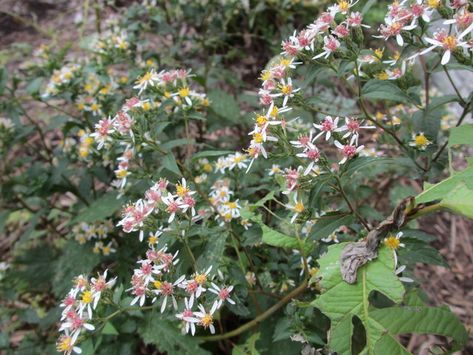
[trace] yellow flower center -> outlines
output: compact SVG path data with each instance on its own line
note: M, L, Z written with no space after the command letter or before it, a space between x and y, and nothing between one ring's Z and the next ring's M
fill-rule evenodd
M440 0L428 0L427 2L428 6L432 8L436 8L439 7L440 4Z
M281 65L285 67L289 66L291 64L291 60L289 59L281 59L280 64Z
M93 103L90 107L92 111L98 111L99 109L99 105L97 103Z
M263 137L261 133L255 133L253 136L253 138L256 144L257 142L258 144L263 142Z
M296 203L294 207L294 211L297 213L302 213L304 210L304 206L302 202L300 201Z
M161 281L157 280L153 282L153 284L156 289L160 289L162 285Z
M227 205L230 209L237 209L237 204L234 202L228 202Z
M148 102L144 102L142 105L143 110L145 111L149 111L151 108L151 104Z
M270 116L274 118L276 118L277 117L279 113L279 109L275 106L274 106L270 113Z
M84 292L83 293L81 299L83 303L88 304L92 302L93 301L92 292L88 290Z
M151 244L155 244L157 242L158 238L158 237L153 235L148 238L148 243Z
M203 325L206 328L213 324L213 319L212 315L208 314L206 314L202 317L201 321L202 327Z
M272 75L270 71L263 71L260 77L262 81L265 81L270 80Z
M208 172L208 173L212 171L212 165L209 163L205 163L203 166L203 170L206 172Z
M395 250L399 248L400 244L400 240L394 236L390 235L392 236L387 237L384 241L385 246L389 248L390 249Z
M138 84L143 84L151 80L152 76L152 73L150 72L148 72L142 76L138 81Z
M72 342L72 338L69 336L66 336L62 337L56 347L58 352L64 352L71 351L73 347Z
M388 80L389 77L387 73L386 72L382 72L380 73L379 73L376 75L377 79L382 80Z
M189 191L189 189L179 184L177 184L176 187L176 194L180 197L184 197Z
M122 179L123 179L128 175L128 171L123 169L122 169L116 172L116 174L117 178Z
M285 95L290 95L292 91L292 86L290 85L283 85L281 88L281 92Z
M382 59L384 50L380 48L376 49L374 52L375 56L379 59Z
M415 137L415 145L418 147L422 147L427 145L429 141L428 140L425 136L424 134L420 134Z
M349 3L347 1L343 0L342 0L338 2L338 5L341 12L344 12L348 10L349 8Z
M261 115L257 115L256 120L257 123L260 127L265 125L267 121L267 118L265 116Z
M188 96L189 96L190 92L189 88L188 87L184 87L180 89L179 89L178 93L180 97L184 98Z
M197 283L201 285L202 284L206 282L207 280L207 276L204 274L199 274L195 276L194 279Z
M443 41L444 46L451 50L455 49L457 45L457 39L453 36L447 36Z

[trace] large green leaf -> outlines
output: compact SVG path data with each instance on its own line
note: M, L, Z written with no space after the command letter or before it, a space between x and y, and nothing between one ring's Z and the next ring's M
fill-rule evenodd
M395 336L399 334L412 333L433 334L452 337L455 343L454 350L460 349L468 340L468 334L464 327L455 315L446 306L434 308L423 305L403 307L391 307L372 311L371 316L376 322L385 328L387 332L380 339L375 348L376 353L391 354L408 353L406 349L396 341Z
M365 84L362 89L362 97L370 99L390 100L391 101L406 103L406 102L411 101L410 97L406 94L397 86L391 82L387 81L372 79Z
M449 209L458 214L460 214L473 219L473 165L460 172L456 173L441 182L434 185L428 185L424 191L416 197L416 203L422 203L439 200L440 206Z
M340 214L335 214L333 215L328 215L320 217L311 229L311 238L319 240L328 236L332 233L337 229L342 226L351 224L354 220L354 217L352 215Z
M208 96L211 103L211 109L217 114L223 118L228 122L232 122L237 123L239 119L240 115L240 109L236 100L230 95L221 90L213 90L208 93Z
M224 232L222 233L216 233L212 234L207 237L207 242L205 246L204 250L197 260L197 268L200 270L206 270L210 266L212 266L213 270L216 271L220 265L224 253L226 241L229 233Z
M105 194L88 206L83 209L73 220L71 223L84 222L90 223L93 222L103 220L112 215L121 207L123 203L123 199L117 197L118 193L116 191L112 191Z
M351 354L351 339L353 331L353 317L357 316L361 321L366 331L366 342L365 353L374 354L376 342L381 338L385 330L378 322L374 321L370 314L372 310L368 299L371 291L379 291L397 304L402 300L405 289L394 272L394 262L393 253L386 248L380 248L378 258L361 267L358 271L358 281L354 284L349 284L342 280L340 269L340 255L346 243L337 244L330 246L326 255L319 260L320 270L316 277L321 277L322 294L311 303L331 319L331 330L329 340L329 347L340 354Z
M59 297L64 297L68 290L72 285L72 279L81 274L89 274L100 261L100 256L91 252L90 246L78 244L76 241L70 240L66 244L57 262L55 275L52 282L55 295Z
M469 145L473 145L473 124L465 124L458 127L455 127L450 130L450 134L448 144L449 148L450 147L454 145L463 145L465 144Z
M242 217L250 220L256 223L261 227L262 231L262 239L263 243L273 246L278 247L290 249L300 249L302 245L305 251L310 251L312 247L312 243L305 239L300 240L296 237L289 236L275 230L271 228L264 224L260 216L255 214L247 209L243 209L241 213Z
M145 344L153 344L158 348L160 353L177 354L190 354L195 355L210 354L200 347L196 338L182 334L176 327L176 323L163 318L162 315L154 312L143 320L143 325L140 329L139 335L140 334Z

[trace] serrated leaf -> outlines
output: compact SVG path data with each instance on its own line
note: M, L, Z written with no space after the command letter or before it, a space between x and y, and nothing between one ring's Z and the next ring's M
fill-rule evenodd
M61 255L56 264L56 271L53 280L53 291L57 297L64 297L67 291L71 287L73 278L81 274L89 274L100 261L99 255L92 253L90 247L86 245L81 245L72 240L67 242Z
M458 102L460 98L456 95L442 95L444 96L435 97L430 101L429 106L428 105L429 110L434 110L448 103L454 102Z
M347 243L329 246L327 254L319 259L320 271L316 276L322 278L320 282L322 289L322 294L311 304L320 310L331 319L331 331L329 341L330 349L343 354L351 354L351 338L353 330L352 320L355 315L361 320L366 332L366 352L373 355L376 342L380 339L383 334L384 329L370 317L371 308L368 297L372 291L378 291L396 303L400 302L404 294L404 288L394 272L395 265L392 251L385 248L380 248L378 258L369 262L358 270L358 281L354 284L349 284L342 280L340 269L340 254Z
M197 260L197 268L200 270L206 270L210 266L212 266L212 270L216 271L220 265L223 255L225 248L226 241L229 233L216 233L209 236L203 252Z
M257 355L261 354L257 351L256 347L256 343L259 339L260 337L260 333L255 333L249 337L243 345L238 345L234 347L232 351L232 355Z
M217 114L229 122L237 123L239 119L240 115L240 109L236 100L232 96L225 92L221 90L213 90L208 93L208 97L211 103L210 108Z
M381 338L375 349L375 353L392 354L397 354L401 352L409 353L395 340L395 336L399 334L411 333L426 334L433 334L452 337L455 343L452 352L461 348L468 340L468 334L464 327L455 315L446 306L442 307L428 307L424 305L423 306L407 307L393 307L375 310L371 312L371 316L374 320L385 328L387 332Z
M154 313L150 315L144 320L139 332L145 344L153 344L158 348L161 353L176 354L204 355L210 353L200 347L196 338L182 334L176 327L176 323L163 319L162 315Z
M406 94L397 86L391 82L387 81L372 79L365 84L362 89L362 97L370 99L385 100L404 103L412 101L410 97Z
M118 332L112 324L111 322L107 322L103 328L102 330L102 334L111 335L115 335L119 334Z
M307 240L303 240L299 241L296 237L288 236L271 228L264 224L260 216L255 214L251 212L247 209L242 209L241 214L242 218L248 219L256 223L261 227L262 231L262 239L263 243L273 246L278 247L292 249L300 249L301 245L307 251L311 250L313 245Z
M123 199L117 199L118 194L116 191L112 191L105 194L88 206L83 209L70 223L73 224L79 222L85 222L89 223L97 221L102 221L111 216L118 210L120 209L123 204Z
M473 167L469 167L464 170L456 173L452 175L448 178L436 184L432 185L427 185L423 192L419 194L416 198L416 203L423 203L432 201L437 200L441 200L447 196L452 190L456 188L458 184L463 183L469 184L473 179Z
M334 232L335 230L344 225L348 225L354 222L354 218L352 215L340 214L334 215L327 215L320 217L311 229L311 233L310 237L313 239L319 240L328 236Z
M439 200L439 205L456 213L467 217L473 220L473 167L471 166L460 172L456 173L448 178L435 185L427 185L425 190L415 198L417 203L422 203Z
M458 127L455 127L450 130L450 134L448 143L448 147L451 147L455 145L473 145L473 124L464 124Z
M173 154L171 152L163 157L161 162L162 166L171 172L175 173L175 174L180 176L182 175L180 170L178 166L175 158Z

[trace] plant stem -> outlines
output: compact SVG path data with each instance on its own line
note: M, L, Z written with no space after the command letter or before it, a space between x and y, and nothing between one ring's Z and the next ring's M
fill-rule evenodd
M198 337L199 340L208 341L217 341L234 337L252 328L260 323L269 317L293 299L297 297L302 294L306 290L308 285L307 280L304 280L303 283L289 293L278 302L271 307L263 313L252 320L237 328L229 332L223 334L215 335L210 336Z
M369 231L372 229L370 227L363 217L357 211L353 206L350 201L343 188L339 177L335 175L337 182L338 186L338 190L347 204L350 210L357 218L364 227Z
M464 109L456 125L454 126L456 127L460 126L463 121L468 113L469 105L470 107L470 102L468 102L464 108ZM442 146L439 150L435 155L432 160L432 162L435 162L440 156L443 151L447 146L448 144L448 139Z

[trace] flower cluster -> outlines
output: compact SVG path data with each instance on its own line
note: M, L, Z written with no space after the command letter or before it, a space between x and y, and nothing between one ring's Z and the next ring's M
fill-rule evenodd
M84 223L74 226L72 230L72 234L77 242L80 244L85 244L86 242L95 240L93 252L97 254L101 253L105 256L109 255L116 252L115 246L116 242L112 239L107 242L110 232L114 229L112 222L109 220L105 222L97 222L93 224Z
M188 111L192 109L199 109L209 104L205 94L190 89L188 81L192 76L188 70L179 69L168 71L164 70L158 73L152 69L138 79L134 88L139 90L139 97L132 97L127 99L115 116L102 118L95 125L95 132L90 135L96 140L98 151L104 147L109 150L115 141L125 147L121 156L117 158L118 165L115 171L117 180L112 184L122 190L126 185L128 177L132 174L130 164L136 149L145 149L152 145L159 144L159 141L148 133L142 135L135 131L140 129L135 127L136 123L145 121L147 113L156 110L163 110L168 114L172 112L177 112L181 109ZM149 95L141 97L145 91Z
M428 24L437 12L442 17L448 12L440 0L417 0L413 2L404 1L402 2L395 2L389 6L389 10L385 18L385 23L379 27L380 37L386 40L392 37L396 38L397 44L402 48L405 44L403 34L413 30L422 25L422 21ZM460 54L465 51L471 51L472 46L470 42L463 39L473 31L473 16L468 9L468 3L465 1L453 1L449 4L453 13L452 17L443 21L443 25L451 25L452 29L448 31L443 28L434 33L432 37L425 37L425 40L430 46L410 57L412 59L419 55L422 55L438 48L442 54L441 65L447 64L450 60L452 53Z
M71 63L73 64L67 64L60 69L54 71L52 76L43 94L43 98L47 98L51 96L57 95L63 87L67 86L78 74L80 72L81 66L77 64Z
M234 193L230 188L230 181L226 179L222 180L217 180L211 187L211 191L209 195L209 199L217 214L216 219L220 220L220 225L222 226L226 223L230 223L234 219L240 218L240 211L241 207L238 199L233 201L232 202L231 197ZM244 228L248 228L249 224L244 224Z
M122 212L122 220L116 225L121 226L126 234L134 231L140 231L140 236L139 238L142 242L144 235L144 221L153 213L163 212L167 217L167 221L169 224L173 222L177 214L186 213L189 211L193 218L196 214L195 206L196 202L194 197L195 191L190 190L185 179L183 177L181 182L175 184L175 192L171 193L168 189L168 181L165 179L161 179L145 192L145 197L132 204L125 206Z
M107 281L107 275L108 269L102 274L98 274L97 278L93 277L89 280L86 276L82 275L77 276L74 280L74 286L61 303L59 307L63 308L61 316L61 323L58 331L62 333L58 339L56 347L58 352L62 352L67 355L73 352L79 354L82 350L77 346L79 335L85 331L91 331L95 329L93 322L93 313L98 305L103 293L112 288L116 281L116 277Z
M109 55L119 52L125 53L129 51L130 43L126 31L112 28L101 35L101 36L94 45L94 49L97 53Z
M224 157L220 157L215 163L215 170L224 175L227 168L230 172L236 168L239 169L246 169L249 160L247 155L237 152Z
M154 88L156 93L159 95L162 103L166 102L166 104L173 102L174 104L174 111L177 111L181 108L188 109L193 106L198 105L208 106L208 103L205 94L192 90L189 86L188 80L193 76L190 72L190 70L180 69L172 70L168 71L164 70L157 72L153 69L142 75L136 82L134 88L139 90L138 95L140 94L149 88Z
M151 298L151 303L161 300L160 312L164 313L170 307L175 311L182 308L182 312L174 315L183 322L185 332L195 334L197 325L210 329L211 333L216 333L213 324L213 314L226 302L236 304L229 296L234 286L219 286L213 282L209 276L212 266L208 267L205 271L194 273L189 279L185 275L175 276L175 267L179 262L177 250L174 254L169 252L166 246L156 250L157 238L150 242L150 248L146 253L146 258L138 261L139 268L135 269L131 281L132 287L127 291L131 291L134 297L130 305L138 304L143 307L147 298ZM196 311L193 304L198 303ZM210 297L212 293L216 296ZM178 304L182 302L182 307Z

